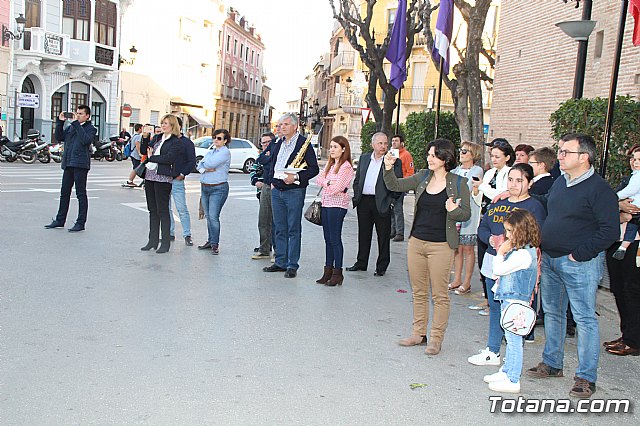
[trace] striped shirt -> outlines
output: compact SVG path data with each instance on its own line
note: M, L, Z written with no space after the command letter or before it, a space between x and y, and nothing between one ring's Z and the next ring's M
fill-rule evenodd
M299 136L297 131L288 141L283 137L281 142L281 146L275 163L274 170L281 171L287 167L287 162L294 150Z

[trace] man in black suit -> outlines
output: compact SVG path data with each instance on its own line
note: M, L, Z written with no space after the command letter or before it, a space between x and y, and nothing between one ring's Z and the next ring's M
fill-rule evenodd
M366 271L371 247L373 227L375 225L378 243L378 258L376 264L375 276L383 276L390 262L391 202L399 197L400 193L392 192L387 189L383 179L383 160L388 148L388 138L386 134L380 132L373 134L372 141L373 153L361 154L353 185L354 194L353 205L357 209L358 225L358 251L356 264L345 269L349 271ZM401 161L397 160L394 165L394 172L398 178L403 178Z
M531 152L529 158L529 164L533 167L534 175L533 183L529 191L530 194L537 195L545 195L549 190L555 179L551 175L551 171L555 166L557 162L557 157L555 152L549 147L543 147Z

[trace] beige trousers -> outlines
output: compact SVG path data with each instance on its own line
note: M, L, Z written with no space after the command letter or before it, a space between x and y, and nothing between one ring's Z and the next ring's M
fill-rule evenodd
M423 241L410 236L408 243L408 252L407 257L409 274L413 296L413 335L426 335L429 312L429 291L432 299L434 308L433 317L429 340L436 342L442 342L447 327L450 307L450 302L448 290L448 286L452 264L454 257L454 250L445 242L439 243Z

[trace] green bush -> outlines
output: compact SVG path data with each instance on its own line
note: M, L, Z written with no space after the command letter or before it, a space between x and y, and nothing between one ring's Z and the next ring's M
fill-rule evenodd
M371 140L373 135L378 131L376 125L376 123L372 121L368 121L367 123L362 126L361 133L361 152L363 153L372 152ZM404 135L405 133L405 126L402 122L399 127L399 132ZM395 134L395 123L391 126L394 130L393 134ZM388 136L391 138L392 134Z
M435 127L435 111L408 114L405 124L405 143L406 147L412 155L414 160L414 166L416 170L427 168L426 159L426 147L428 143L434 139ZM460 143L460 135L458 126L455 120L454 114L449 112L441 112L439 118L439 137L449 139L458 147Z
M599 171L603 151L604 135L608 98L586 99L571 99L563 102L555 112L551 114L552 137L557 140L567 133L580 133L589 135L593 137L598 147L598 154L595 169ZM606 173L605 179L614 187L620 182L621 178L630 174L629 162L626 154L629 148L640 141L640 102L635 101L629 96L618 96L616 100Z

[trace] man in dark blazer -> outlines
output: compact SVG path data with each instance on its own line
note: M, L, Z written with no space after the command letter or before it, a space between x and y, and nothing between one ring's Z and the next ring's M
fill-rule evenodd
M383 160L388 148L388 138L386 134L380 132L373 134L372 141L373 152L361 155L353 184L354 197L353 204L357 210L358 224L358 251L356 264L345 269L349 271L366 271L371 247L373 228L375 224L378 243L378 258L376 264L375 276L383 276L390 262L391 205L392 201L398 198L401 194L387 190L383 177L384 168ZM394 172L399 179L403 177L401 160L397 160L394 165Z
M64 142L64 152L61 165L63 173L59 207L55 220L44 227L50 229L64 227L69 207L72 188L75 186L76 194L78 201L78 215L74 226L69 228L69 232L76 232L84 230L88 211L88 199L86 189L87 177L90 167L91 146L98 130L90 123L91 111L87 105L79 105L76 111L70 119L70 123L65 129L64 125L67 118L62 111L57 119L54 137L58 142Z
M272 211L275 230L276 248L275 264L263 268L263 272L276 272L285 271L284 278L296 278L301 248L302 214L307 188L310 180L319 173L319 167L314 150L310 144L303 157L307 167L296 172L289 169L306 141L305 137L298 133L298 119L295 114L287 113L279 120L283 137L276 143L271 143L272 166L268 176L271 180L271 187Z

